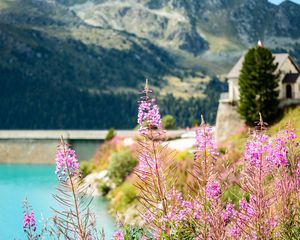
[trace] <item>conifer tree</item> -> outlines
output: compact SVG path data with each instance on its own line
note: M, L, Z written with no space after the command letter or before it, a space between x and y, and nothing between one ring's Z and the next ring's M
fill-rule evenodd
M245 121L247 125L253 125L258 118L258 114L261 113L265 121L269 123L273 122L278 112L278 103L279 105L278 96L279 92L277 88L279 80L279 73L275 73L278 64L274 62L275 56L274 58L270 50L259 45L257 47L250 49L245 56L239 79L239 84L240 98L238 110L241 116Z

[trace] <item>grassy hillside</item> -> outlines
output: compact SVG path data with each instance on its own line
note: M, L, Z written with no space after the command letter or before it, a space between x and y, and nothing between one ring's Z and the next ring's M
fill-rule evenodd
M295 133L298 138L297 139L299 142L300 138L300 106L294 106L296 107L291 107L286 109L284 112L284 117L278 122L269 128L269 133L272 135L274 135L277 131L282 130L286 127L287 124L291 124L291 126L295 129Z
M291 124L291 126L295 129L295 133L299 142L300 139L300 106L293 106L295 107L290 107L283 110L283 113L282 118L272 125L268 127L267 132L269 136L274 137L277 132L281 130L284 130L287 125L287 124ZM232 161L236 161L241 155L244 149L244 144L246 143L249 133L251 129L247 128L238 134L231 136L221 144L220 148L224 151L227 149L230 151L234 152L234 156L232 160Z

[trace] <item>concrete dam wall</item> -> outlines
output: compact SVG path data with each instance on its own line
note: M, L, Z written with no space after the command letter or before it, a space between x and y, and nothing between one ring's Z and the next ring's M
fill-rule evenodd
M0 163L41 164L55 164L55 156L57 145L59 144L61 136L76 150L79 160L87 160L91 159L100 145L105 139L107 132L106 130L100 131L68 131L64 130L44 131L32 131L15 130L11 131L0 131ZM119 136L128 137L132 137L136 131L118 130L116 132Z
M44 140L38 139L40 140L32 139L0 139L0 163L28 163L51 164L55 164L55 156L56 148L58 144L58 140L49 140L51 139Z

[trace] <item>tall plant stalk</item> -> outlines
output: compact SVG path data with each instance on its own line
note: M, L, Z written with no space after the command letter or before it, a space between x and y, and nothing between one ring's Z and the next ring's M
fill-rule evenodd
M143 92L143 96L140 101L138 114L139 132L140 138L138 142L139 146L138 155L139 153L139 165L136 170L136 173L140 181L137 185L140 190L140 194L139 199L141 203L145 208L142 215L145 221L149 224L155 237L163 236L168 239L172 239L171 221L169 213L170 211L170 200L168 200L167 196L172 189L172 185L175 183L175 179L171 172L174 168L168 152L166 146L163 146L160 141L164 138L165 134L162 128L162 123L158 107L155 102L155 100L150 98L151 91L148 86L148 81Z
M56 171L59 181L58 193L53 196L62 209L59 210L53 209L56 215L53 219L54 225L53 231L57 234L62 236L66 239L76 239L85 240L98 239L98 235L95 226L95 216L90 211L89 207L93 199L91 196L91 191L90 186L87 186L83 181L78 160L75 152L62 140L58 147L56 155Z
M194 172L191 173L194 177L196 185L195 191L197 195L193 198L194 206L198 206L198 210L200 215L195 223L197 224L198 238L200 239L223 238L225 233L225 228L224 221L221 217L222 211L222 207L220 202L221 190L217 177L217 172L215 167L218 156L213 134L213 129L205 124L205 123L202 117L202 122L200 126L196 131L196 144L194 152ZM215 217L219 215L218 219Z

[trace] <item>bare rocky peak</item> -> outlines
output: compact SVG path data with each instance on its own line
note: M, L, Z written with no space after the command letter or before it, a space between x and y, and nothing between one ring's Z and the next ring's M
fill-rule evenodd
M98 27L112 31L121 32L140 39L144 39L171 52L188 54L199 56L213 48L214 41L218 38L225 39L219 42L228 44L224 48L217 43L220 50L230 48L230 44L239 44L242 50L254 45L259 38L265 41L273 41L270 47L286 49L286 42L293 45L300 37L300 5L287 1L277 6L266 0L172 0L49 0L45 1L37 0L22 0L26 8L9 11L0 13L0 18L6 22L23 23L38 25L77 26L81 24L92 27Z
M133 34L139 37L145 38L157 44L162 47L186 51L195 55L199 54L208 49L208 45L202 36L196 31L195 27L192 23L189 15L188 6L185 1L180 1L176 0L172 1L162 1L143 0L132 1L117 0L115 1L104 1L100 3L91 2L87 2L81 5L76 5L71 8L80 18L88 24L95 26L123 31Z
M228 39L233 43L238 43L246 49L256 43L259 38L265 41L276 38L293 39L300 37L300 30L298 26L300 22L300 6L287 0L278 6L271 3L267 0L188 0L183 0L55 0L62 4L68 6L82 21L89 25L126 32L133 34L138 37L146 39L161 47L174 51L182 51L196 56L201 54L210 49L212 42L207 38L207 34L217 37ZM284 42L275 40L276 44L271 43L270 47L285 48L286 39Z

